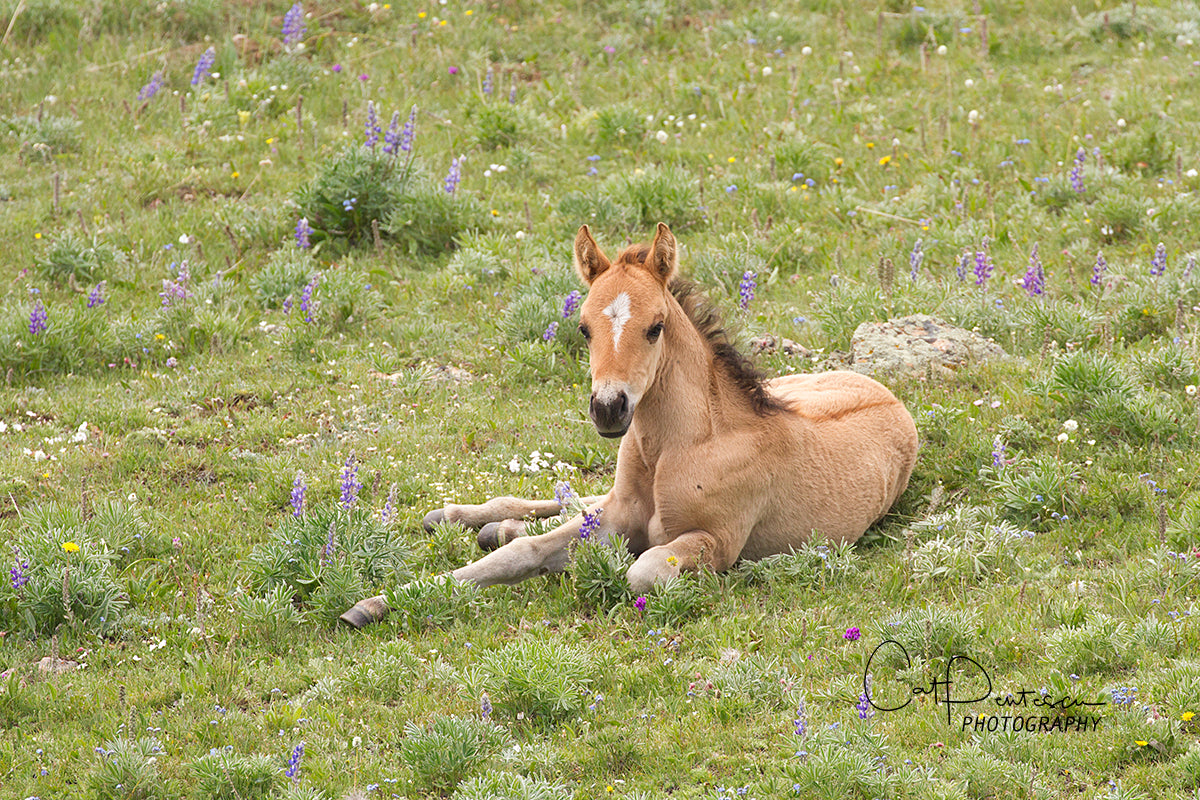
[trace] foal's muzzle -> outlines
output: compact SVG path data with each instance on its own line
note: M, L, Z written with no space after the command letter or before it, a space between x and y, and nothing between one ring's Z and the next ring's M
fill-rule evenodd
M589 414L599 434L607 438L619 438L626 433L632 421L634 408L634 402L625 391L618 391L600 400L594 392L591 397L589 408Z

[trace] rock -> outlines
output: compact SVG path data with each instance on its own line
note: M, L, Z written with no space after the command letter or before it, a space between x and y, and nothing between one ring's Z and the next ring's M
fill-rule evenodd
M39 673L46 676L50 676L65 673L76 669L80 666L77 662L69 660L48 656L43 658L39 661L37 666Z
M975 333L927 315L914 315L885 321L860 324L853 334L849 368L868 374L905 374L920 378L929 374L948 374L960 368L993 360L1007 358L1008 354L999 345Z
M813 352L807 348L789 339L768 334L763 336L751 339L750 344L751 352L756 355L764 353L774 353L778 352L790 356L797 356L808 359L814 358Z

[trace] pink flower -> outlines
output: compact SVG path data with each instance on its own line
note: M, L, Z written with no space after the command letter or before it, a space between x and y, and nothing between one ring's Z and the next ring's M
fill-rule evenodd
M364 82L369 80L370 79L368 74L364 73L358 76L359 80Z
M342 70L342 65L340 64L336 64L332 66L332 71L335 73L340 73Z
M856 641L860 639L861 633L859 627L850 627L844 634L844 639L851 641Z
M639 612L644 612L647 604L647 598L644 596L640 596L635 600L634 604Z
M459 70L457 66L451 66L447 69L450 75L455 75L457 74Z

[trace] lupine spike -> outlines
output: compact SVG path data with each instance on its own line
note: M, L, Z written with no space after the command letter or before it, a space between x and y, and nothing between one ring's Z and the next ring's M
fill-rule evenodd
M1027 271L1022 281L1022 285L1029 297L1041 296L1044 292L1045 278L1044 269L1038 253L1038 246L1036 242L1031 253Z
M739 285L739 307L743 310L747 310L750 304L754 299L757 286L757 273L750 270L746 270L743 275Z
M210 74L216 58L215 47L208 47L200 57L195 67L191 82L191 86L197 86L203 82L206 77Z

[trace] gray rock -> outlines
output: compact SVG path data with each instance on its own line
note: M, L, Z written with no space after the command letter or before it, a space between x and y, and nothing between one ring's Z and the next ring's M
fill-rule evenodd
M1009 357L1002 347L978 334L927 315L914 315L881 322L871 322L860 324L853 334L849 368L868 374L905 374L917 377L933 374L943 375L967 366Z
M811 360L814 356L813 352L807 348L789 339L767 334L763 336L751 339L750 344L751 352L756 355L764 353L779 353L789 356L797 356Z

